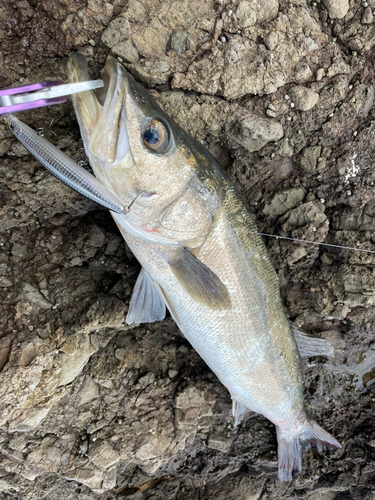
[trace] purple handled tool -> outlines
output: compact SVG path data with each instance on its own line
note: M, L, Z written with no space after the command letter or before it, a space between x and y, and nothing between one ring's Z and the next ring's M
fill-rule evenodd
M93 80L95 81L78 82L74 83L62 84L58 81L49 81L3 90L0 91L0 115L12 113L50 105L62 103L66 101L66 96L88 90L93 90L104 86L103 80Z

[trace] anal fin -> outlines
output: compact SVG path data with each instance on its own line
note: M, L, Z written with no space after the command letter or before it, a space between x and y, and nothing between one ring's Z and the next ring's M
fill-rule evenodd
M235 427L240 424L244 417L244 416L248 410L245 406L240 403L240 402L233 398L232 401L232 415L234 419L234 425Z
M218 276L205 265L184 248L176 252L176 257L168 262L173 273L186 292L196 301L203 304L212 309L221 310L226 309L230 309L231 305L230 297L227 289Z
M291 325L295 340L301 357L321 356L330 357L334 357L334 350L332 344L327 340L306 333L301 330L295 325L292 322Z
M150 323L156 321L160 321L164 319L166 312L165 302L162 297L157 284L154 282L142 268L135 285L128 312L126 319L126 324L139 323Z

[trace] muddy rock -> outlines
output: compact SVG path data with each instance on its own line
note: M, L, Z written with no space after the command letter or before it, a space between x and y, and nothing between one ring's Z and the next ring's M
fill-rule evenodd
M117 43L112 49L115 55L119 56L124 62L129 63L136 63L139 59L139 55L136 48L131 40L128 40Z
M245 28L243 36L236 34L228 36L228 43L204 55L202 59L193 63L186 74L175 73L172 82L172 88L193 89L197 91L212 94L219 93L230 99L241 97L248 93L255 94L272 93L287 83L294 80L295 67L311 52L323 47L327 41L326 35L322 32L319 25L305 8L289 4L284 13L278 12L277 17L268 23L267 28L256 25L250 28ZM260 39L266 40L266 45L260 44ZM247 6L250 2L244 2Z
M278 194L272 199L270 203L265 205L263 212L266 216L275 217L283 214L300 203L303 199L305 195L305 192L303 188L294 188L287 191Z
M125 39L129 38L131 34L131 27L129 21L123 17L119 17L112 21L108 27L103 33L101 39L104 44L105 45L110 48L114 47L117 44Z
M319 94L318 94L310 89L302 86L292 86L289 92L296 109L302 111L308 111L315 106L319 99Z
M300 166L307 172L311 173L319 169L323 169L325 166L325 158L321 157L322 150L321 146L312 146L303 150L300 159Z

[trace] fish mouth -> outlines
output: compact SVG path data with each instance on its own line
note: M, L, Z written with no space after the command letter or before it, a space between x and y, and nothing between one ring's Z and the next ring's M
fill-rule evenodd
M115 164L123 160L129 149L129 142L126 127L126 116L124 102L127 80L122 69L111 57L106 64L103 76L104 86L98 92L90 90L73 95L72 99L84 142L86 153L90 158L94 157L98 160L110 164ZM82 55L75 53L68 60L67 69L69 82L78 82L90 80L86 58Z

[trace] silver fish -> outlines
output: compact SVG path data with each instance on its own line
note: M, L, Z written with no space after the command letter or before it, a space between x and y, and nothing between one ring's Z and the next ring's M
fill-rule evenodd
M126 206L134 202L129 213L111 213L122 235L142 266L127 315L128 324L163 320L166 306L181 331L230 392L233 400L233 412L237 422L246 410L261 413L276 425L278 441L279 480L291 481L293 472L301 471L302 449L314 442L319 451L324 447L341 447L339 442L306 415L303 405L300 355L327 355L332 347L326 341L310 337L297 330L294 334L282 306L276 275L255 225L242 203L229 177L204 147L197 142L161 110L144 88L113 60L109 60L104 77L106 84L105 91L97 95L92 91L74 95L73 101L87 155L97 178ZM89 80L86 61L82 55L72 55L68 64L69 82Z

